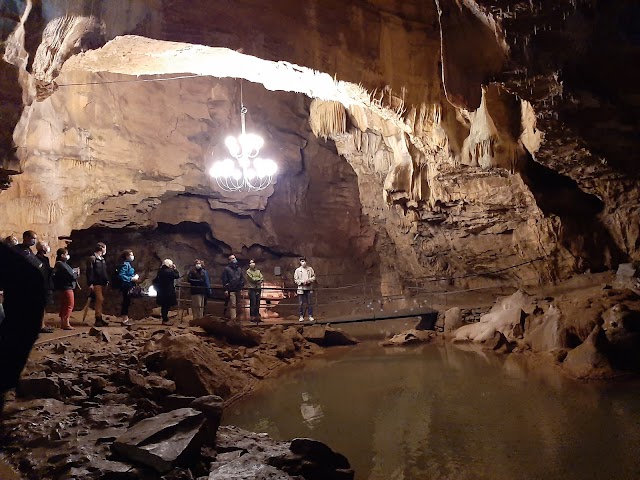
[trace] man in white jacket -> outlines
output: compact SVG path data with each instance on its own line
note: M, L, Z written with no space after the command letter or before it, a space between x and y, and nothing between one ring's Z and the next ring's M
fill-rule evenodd
M306 258L302 257L299 259L300 265L295 271L294 276L294 280L297 286L297 291L299 303L299 322L304 322L305 304L306 304L310 322L314 322L312 302L312 293L313 284L316 279L314 269L307 265Z

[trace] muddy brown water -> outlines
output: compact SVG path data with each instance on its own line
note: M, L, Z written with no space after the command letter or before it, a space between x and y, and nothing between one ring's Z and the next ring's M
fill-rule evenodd
M636 382L613 385L587 385L568 380L555 370L517 355L501 356L451 346L427 345L422 347L385 349L368 343L352 348L338 348L266 382L260 389L228 409L222 421L255 431L266 432L280 440L302 437L316 438L347 456L355 470L357 480L466 479L482 480L521 479L639 479L640 472L640 384Z

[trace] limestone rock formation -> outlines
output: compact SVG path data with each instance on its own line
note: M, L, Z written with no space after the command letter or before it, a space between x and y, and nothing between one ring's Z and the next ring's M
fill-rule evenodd
M78 251L89 249L98 236L115 237L114 246L146 249L149 261L141 270L153 270L153 262L171 250L185 266L200 256L218 265L232 251L259 258L270 270L303 253L313 258L320 273L368 272L376 278L381 293L398 294L407 280L421 278L426 284L444 277L457 284L475 285L489 282L534 284L561 279L581 270L614 268L620 262L640 259L640 201L634 153L638 151L636 81L638 51L631 26L638 13L626 2L455 0L361 2L347 7L322 0L311 2L284 1L265 12L261 1L236 1L233 9L220 2L98 2L83 0L44 1L10 3L0 11L0 209L0 236L32 228L56 244L71 236ZM274 187L250 196L222 192L206 174L212 161L224 154L223 137L238 130L239 83L233 77L245 78L244 101L249 108L248 125L266 139L265 152L279 161L280 173ZM626 65L628 75L608 75Z

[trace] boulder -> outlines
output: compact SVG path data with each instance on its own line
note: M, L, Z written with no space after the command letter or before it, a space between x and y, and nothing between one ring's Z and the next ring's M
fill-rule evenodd
M231 461L220 466L213 464L208 479L210 480L295 480L301 477L293 477L273 466L266 464L263 455L247 453Z
M222 464L219 457L212 464L209 480L263 478L276 479L303 478L311 480L350 480L354 478L354 473L347 459L321 442L304 438L295 439L289 443L275 441L265 434L260 434L246 431L233 426L224 426L219 429L216 449L229 455L233 452L241 452L240 456L229 456L230 463ZM249 468L257 471L256 476L247 476Z
M176 390L175 382L157 375L148 375L144 376L133 370L128 370L127 374L129 381L140 396L146 396L152 398L161 398L173 394Z
M179 464L198 454L204 440L203 429L205 422L205 416L202 412L189 408L183 408L143 420L132 427L124 434L117 438L113 444L113 449L124 457L152 468L161 473L166 473Z
M213 348L191 333L176 336L166 335L158 343L163 356L162 368L167 371L169 377L176 383L176 394L198 397L209 395L217 395L225 399L243 390L248 382L248 376L234 369L221 359Z
M260 334L252 329L243 328L240 323L228 321L212 316L205 316L198 319L193 319L190 323L191 326L199 326L209 334L219 338L225 339L229 343L248 346L255 346L259 345L261 338Z
M20 379L17 392L20 396L30 398L60 398L60 388L57 379L46 377L42 374L38 375L39 376L24 377Z
M444 334L448 335L455 331L463 325L463 321L462 312L459 307L454 307L446 311L444 315Z
M282 325L278 325L270 328L263 333L261 341L261 344L267 348L275 349L277 358L291 358L295 356L296 351L300 350L301 346L304 342L304 337L298 333L297 329L289 327L285 329Z
M306 438L298 438L291 441L288 452L272 456L267 459L267 463L280 469L291 475L304 477L305 479L342 480L352 480L355 472L351 468L348 460L342 455L336 452L321 442Z
M602 314L603 323L602 328L605 333L609 345L608 354L617 367L622 369L631 368L637 368L640 364L640 312L635 310L631 310L626 304L616 304Z
M311 325L313 326L304 327L302 335L305 339L318 345L324 346L353 345L359 343L357 339L339 329L336 329L328 325Z
M627 283L632 279L637 276L637 269L633 263L622 263L621 265L620 263L616 272L616 280L620 282Z
M397 334L391 338L380 343L383 346L396 346L430 342L435 336L435 332L428 330L421 330L411 329L411 330Z
M223 399L215 395L201 397L195 400L191 403L190 407L201 412L205 415L207 434L205 440L207 444L214 446L216 434L220 424L223 412L224 403Z
M563 324L561 311L556 307L552 305L535 323L524 336L524 343L534 352L545 352L566 348L566 332Z
M578 378L599 378L612 376L614 372L612 366L604 352L607 347L607 340L605 334L600 325L596 325L591 333L583 343L574 349L568 352L562 365L570 374Z
M438 318L438 314L437 310L432 312L420 315L420 319L419 323L415 326L415 330L428 330L433 331L436 329L436 325Z
M479 322L464 325L456 330L453 335L453 340L458 342L463 341L472 341L475 343L484 343L494 338L496 332L500 332L509 340L513 340L514 327L518 325L523 326L526 315L520 306L512 306L516 303L522 303L522 298L512 296L503 301L499 304L499 308L494 308L488 313L482 316ZM506 301L510 299L514 301Z

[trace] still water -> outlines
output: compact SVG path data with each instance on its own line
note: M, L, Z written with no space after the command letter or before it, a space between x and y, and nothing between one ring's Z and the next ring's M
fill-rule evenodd
M334 350L266 383L263 388L228 409L222 421L254 431L266 432L280 441L307 436L323 441L350 460L358 480L531 479L640 479L640 384L627 384L607 387L579 384L566 380L551 370L529 364L518 355L500 357L480 352L433 345L407 349L385 349L371 345L361 345L355 348Z

